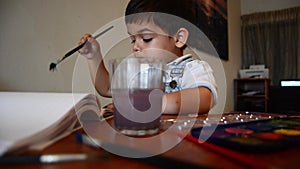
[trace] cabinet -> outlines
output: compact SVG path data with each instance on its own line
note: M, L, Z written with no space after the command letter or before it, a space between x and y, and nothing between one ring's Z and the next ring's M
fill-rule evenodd
M270 80L265 78L243 78L241 79L234 79L234 93L235 107L235 111L246 111L265 112L269 112L269 92Z

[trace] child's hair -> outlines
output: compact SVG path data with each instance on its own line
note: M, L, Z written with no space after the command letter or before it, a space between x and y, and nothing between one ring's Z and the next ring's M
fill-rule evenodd
M175 35L180 28L186 28L189 32L189 36L186 45L182 47L183 51L187 46L195 48L201 51L204 51L213 55L215 55L215 52L210 52L215 50L211 44L206 42L208 41L205 35L200 29L204 28L202 22L206 22L203 18L199 18L199 11L201 15L204 12L199 9L201 5L197 0L130 0L127 6L125 13L125 20L126 24L135 23L152 22L166 32L170 37Z
M192 0L131 0L127 6L125 14L125 20L126 24L129 23L133 23L152 22L158 26L167 33L171 36L176 34L176 33L180 27L188 28L187 24L193 23L194 25L195 21L196 15L195 16L194 1Z

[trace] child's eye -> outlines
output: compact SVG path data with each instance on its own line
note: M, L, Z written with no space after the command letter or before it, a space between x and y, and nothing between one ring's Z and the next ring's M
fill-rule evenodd
M133 44L137 41L134 39L132 39L131 42Z
M134 36L130 36L131 43L135 43L135 37Z
M147 34L142 34L142 38L145 43L149 43L148 42L152 41L155 36L153 33L145 33Z
M136 38L134 36L130 36L131 42L132 44L136 42Z
M151 42L153 38L143 38L143 41L146 43L150 42L150 40Z

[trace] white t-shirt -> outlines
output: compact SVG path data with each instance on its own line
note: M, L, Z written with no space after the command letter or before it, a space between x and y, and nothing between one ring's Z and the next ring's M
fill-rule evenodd
M209 89L212 93L213 97L214 105L216 104L217 96L217 87L213 73L213 71L207 62L192 58L192 54L188 54L174 60L166 65L166 72L164 81L165 85L165 93L168 93L178 91L184 89L190 88L205 87Z

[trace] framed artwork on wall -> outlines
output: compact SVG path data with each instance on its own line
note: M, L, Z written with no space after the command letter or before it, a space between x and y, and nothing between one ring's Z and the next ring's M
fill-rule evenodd
M196 10L197 18L197 25L201 30L208 38L211 42L218 53L219 57L223 60L229 61L228 60L228 40L227 7L227 0L195 0L197 6Z

